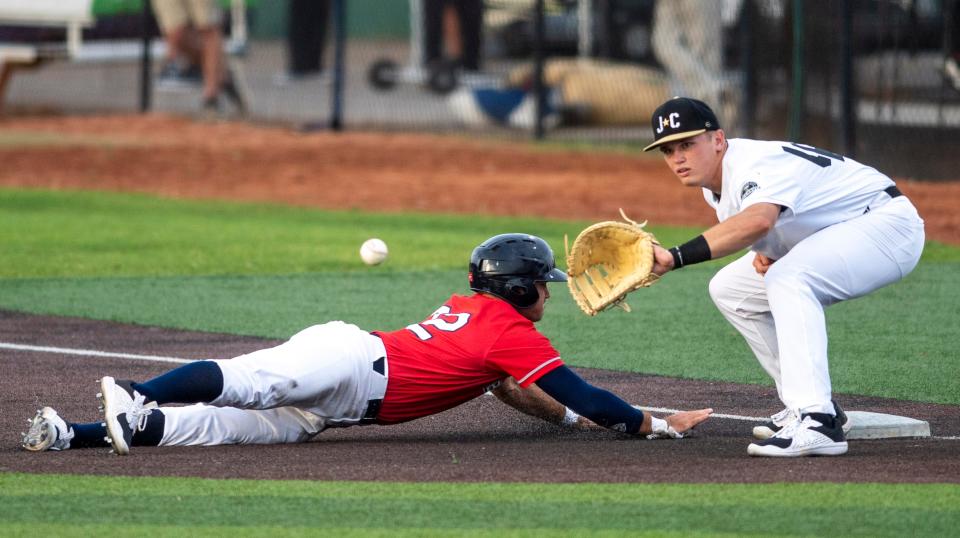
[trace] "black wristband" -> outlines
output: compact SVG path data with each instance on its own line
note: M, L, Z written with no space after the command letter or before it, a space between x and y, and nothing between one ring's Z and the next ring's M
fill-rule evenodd
M709 245L702 234L689 241L679 246L670 248L669 251L672 255L674 260L674 269L678 269L688 265L699 263L710 260L712 256Z

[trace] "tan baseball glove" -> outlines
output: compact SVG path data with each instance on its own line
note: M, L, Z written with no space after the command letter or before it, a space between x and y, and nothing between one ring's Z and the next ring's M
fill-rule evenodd
M621 209L620 214L626 222L612 221L599 222L586 228L577 236L571 248L566 248L568 285L572 295L580 308L591 317L613 306L618 306L630 313L630 307L624 301L627 294L642 287L648 287L660 278L651 272L654 264L653 246L657 241L652 234L643 230L646 222L639 224L629 219Z

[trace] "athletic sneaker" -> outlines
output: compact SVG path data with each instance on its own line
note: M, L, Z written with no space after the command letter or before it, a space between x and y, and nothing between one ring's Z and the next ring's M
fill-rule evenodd
M172 61L163 65L157 77L157 87L163 89L178 89L199 87L203 84L201 68L197 65L184 65L180 62L176 61Z
M798 416L796 410L789 409L785 409L771 416L771 421L755 427L752 429L753 437L759 440L764 440L769 438L776 434L781 428L788 424L797 420ZM836 416L840 421L844 434L848 433L852 427L852 423L836 401L832 401Z
M245 116L248 112L248 100L241 91L240 87L236 82L237 79L228 71L222 86L222 93L228 100L232 102L237 111L240 116Z
M839 421L834 416L822 413L803 414L801 419L785 426L773 436L768 439L749 444L747 452L752 456L783 457L819 456L838 456L847 452L848 446L844 433Z
M221 118L223 112L222 111L221 102L219 96L212 96L214 97L204 98L202 103L201 118L210 121L216 120Z
M311 71L284 71L275 74L272 78L274 86L285 87L298 84L319 83L326 83L330 81L329 74L321 70L313 70Z
M39 452L48 450L57 451L70 449L70 442L74 437L74 432L52 407L44 407L38 411L33 419L29 419L30 426L26 433L22 434L21 446L26 450Z
M97 394L102 404L101 409L104 414L104 425L107 431L107 439L116 454L125 455L129 453L133 435L138 431L143 430L146 424L146 419L157 406L156 402L146 402L146 397L133 389L131 380L116 380L112 377L106 376L100 380L101 392Z

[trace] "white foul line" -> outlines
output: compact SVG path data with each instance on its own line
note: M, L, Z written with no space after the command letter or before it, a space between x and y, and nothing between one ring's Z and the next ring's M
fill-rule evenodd
M770 420L770 417L754 417L716 413L710 415L711 418L721 418L753 422L766 422ZM680 410L667 408L651 407L639 406L641 410L662 413L674 414L680 412Z
M196 360L171 357L108 352L81 349L26 345L0 342L0 349L7 349L75 355L114 358L119 358L155 362L188 363L194 362ZM766 422L770 417L754 417L728 414L714 413L710 417L753 422ZM657 407L638 406L641 410L653 412L673 414L681 411L676 409ZM960 440L960 436L931 436L932 439L947 440Z
M0 342L0 348L17 350L65 354L97 357L120 358L156 362L187 363L194 362L194 360L179 358L159 356L106 352L94 350L25 345Z

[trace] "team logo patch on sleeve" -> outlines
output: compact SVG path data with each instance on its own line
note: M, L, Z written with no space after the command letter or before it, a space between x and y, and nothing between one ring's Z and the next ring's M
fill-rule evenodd
M741 201L743 200L751 194L759 189L759 185L756 183L751 181L744 184L741 190L740 195Z

